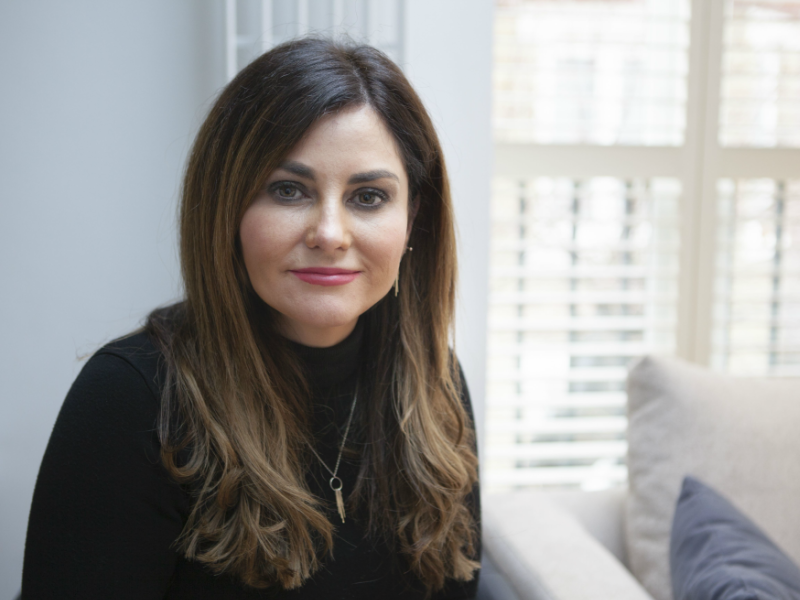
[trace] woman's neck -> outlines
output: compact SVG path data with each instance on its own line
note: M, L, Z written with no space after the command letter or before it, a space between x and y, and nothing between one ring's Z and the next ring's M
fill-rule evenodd
M352 377L357 372L361 359L361 350L364 325L360 320L348 335L337 343L326 347L309 346L290 339L289 340L290 345L297 355L301 362L312 388L320 389L337 385Z
M345 339L352 333L356 326L358 319L346 324L340 326L320 328L283 319L279 325L279 330L282 335L291 341L305 346L317 348L325 348L333 346L339 343Z

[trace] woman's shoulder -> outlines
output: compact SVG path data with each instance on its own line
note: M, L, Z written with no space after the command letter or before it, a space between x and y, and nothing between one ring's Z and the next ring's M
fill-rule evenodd
M145 383L154 397L159 398L161 394L161 388L163 384L165 367L163 354L147 331L140 329L112 341L97 350L84 368L96 376L114 375L128 379L137 377Z
M163 597L177 556L170 546L178 536L189 509L188 496L169 475L161 463L158 430L160 399L157 375L161 356L147 334L137 332L104 345L86 362L64 400L42 460L32 502L26 545L23 584L25 597L54 597L111 598L127 590L127 597Z
M147 333L143 331L137 331L106 344L94 353L84 365L69 391L61 408L54 433L75 430L99 432L119 432L146 428L152 430L160 408L161 389L164 378L163 356Z

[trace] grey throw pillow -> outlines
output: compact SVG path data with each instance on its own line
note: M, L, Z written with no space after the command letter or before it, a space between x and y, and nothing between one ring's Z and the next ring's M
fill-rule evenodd
M674 600L800 600L800 568L782 551L747 517L720 494L693 477L686 476L676 508L671 532L670 561Z

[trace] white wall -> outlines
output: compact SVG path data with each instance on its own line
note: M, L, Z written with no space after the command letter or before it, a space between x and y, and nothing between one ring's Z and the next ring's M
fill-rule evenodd
M483 406L485 393L486 335L489 240L489 205L492 168L491 109L491 84L493 5L492 0L406 0L406 36L404 58L406 72L432 116L445 151L451 182L459 235L459 258L460 278L456 336L456 348L470 387L478 425L479 440L483 439Z
M19 586L26 523L34 481L51 428L67 390L81 365L76 357L133 328L151 308L178 295L179 288L173 228L178 184L184 157L207 103L224 79L221 10L218 0L140 0L121 2L78 0L3 0L0 9L0 319L0 598L10 598Z
M4 0L0 5L0 239L0 598L9 598L18 590L27 517L38 465L62 400L81 365L77 358L134 327L150 309L180 294L174 232L177 192L186 152L198 125L224 76L223 0L131 0L124 2L77 0ZM449 164L460 232L461 298L457 337L458 351L479 411L483 400L489 184L491 169L490 123L491 2L487 0L407 0L405 66L437 123Z

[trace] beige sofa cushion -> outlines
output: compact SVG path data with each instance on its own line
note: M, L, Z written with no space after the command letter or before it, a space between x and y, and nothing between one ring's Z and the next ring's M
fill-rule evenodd
M714 373L673 358L646 357L631 370L628 381L629 452L628 457L630 491L626 507L625 536L630 567L635 576L657 600L672 600L668 554L671 523L682 480L686 474L693 474L719 491L743 510L796 561L800 563L800 380L740 379Z

